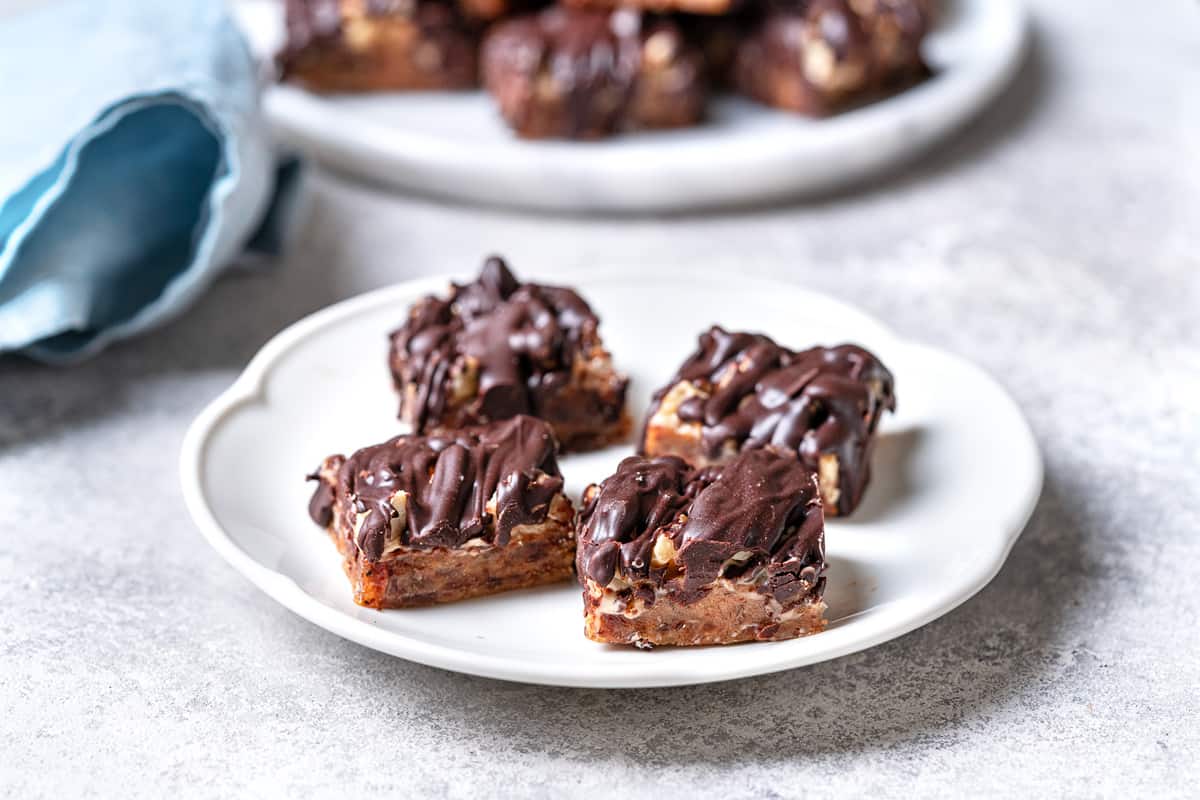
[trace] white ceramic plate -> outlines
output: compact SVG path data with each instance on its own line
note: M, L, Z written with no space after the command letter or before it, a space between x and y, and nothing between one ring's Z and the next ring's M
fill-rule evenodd
M633 134L599 142L527 142L514 138L498 117L490 100L481 92L383 94L321 97L291 86L275 87L266 96L266 111L281 140L343 170L374 180L449 198L503 205L565 210L665 210L748 203L820 191L858 179L916 155L969 119L1000 91L1017 70L1026 37L1024 10L1018 0L947 0L939 29L928 39L925 55L937 76L922 85L879 102L826 119L810 120L730 96L717 99L707 124L688 130ZM278 4L242 0L240 18L261 53L271 52L279 40Z
M767 332L793 346L854 340L874 350L897 376L898 414L885 418L875 458L873 482L855 516L827 524L829 628L819 635L786 642L645 651L594 644L583 637L581 591L571 583L425 609L376 611L355 606L335 548L306 515L311 486L303 478L325 455L375 443L399 432L386 360L387 332L403 318L410 302L446 286L444 277L406 283L341 302L292 325L266 345L236 382L196 419L185 440L181 464L185 501L203 533L219 553L269 595L305 618L341 636L387 653L446 669L516 681L573 686L628 687L690 684L779 671L855 652L903 634L946 613L981 589L998 571L1032 510L1041 488L1042 467L1035 441L1020 412L1005 392L982 371L955 356L899 340L867 315L828 297L781 284L689 275L652 277L630 271L584 277L542 276L579 287L603 318L603 333L620 367L632 375L631 408L636 415L646 408L648 397L693 347L695 335L712 323ZM568 489L576 498L587 483L605 477L631 449L628 445L561 459ZM660 298L670 295L673 309L664 317Z

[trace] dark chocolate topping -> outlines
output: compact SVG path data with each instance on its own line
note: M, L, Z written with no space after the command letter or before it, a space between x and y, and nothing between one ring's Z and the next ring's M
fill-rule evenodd
M552 499L561 492L563 483L555 460L556 446L550 429L543 421L520 415L507 421L431 436L405 435L354 453L339 467L335 486L321 480L310 504L310 515L317 524L328 525L335 501L349 503L360 519L355 542L367 560L380 560L392 522L400 517L391 500L398 490L407 493L405 521L399 533L399 544L415 547L456 547L477 536L498 545L506 545L515 526L544 522ZM494 519L486 507L493 495L496 499Z
M556 94L565 97L561 135L571 137L592 137L605 134L619 128L633 95L641 61L642 18L640 13L631 9L603 10L584 10L554 5L537 13L504 21L495 29L486 48L485 60L493 63L501 81L510 79L499 75L519 75L539 86L547 82Z
M627 581L648 580L660 583L671 578L672 567L655 568L651 556L659 533L669 536L675 548L674 566L682 571L680 597L697 597L718 577L736 578L766 567L767 579L760 589L774 594L781 603L793 599L800 592L820 591L824 568L823 518L815 474L790 454L763 447L741 453L725 466L694 470L677 457L631 457L624 459L614 474L589 491L580 519L577 567L580 575L606 587L618 572Z
M540 13L539 20L548 42L543 58L550 73L567 91L570 102L569 118L575 128L568 133L575 136L588 126L590 117L595 114L598 105L623 110L632 95L640 58L640 15L627 9L613 12L568 10L555 7Z
M711 394L685 400L677 410L680 421L701 423L703 441L709 457L716 459L728 440L743 450L768 445L796 452L807 466L816 470L821 453L835 453L841 470L857 476L867 469L868 444L883 410L895 410L892 375L871 352L855 345L845 344L831 348L815 347L797 352L782 347L762 334L732 333L716 326L700 336L698 349L686 360L672 380L654 395L651 408L656 408L669 389L684 380ZM843 491L846 511L857 505L858 499Z
M576 359L599 347L598 319L579 294L567 288L519 283L502 259L493 256L485 262L481 275L473 284L453 285L449 298L428 297L412 308L408 321L392 334L393 367L398 387L413 383L419 388L409 416L416 430L422 431L438 423L445 413L454 378L453 368L473 363L478 375L477 397L470 411L476 421L501 419L525 412L561 423L575 417L595 423L599 413L620 417L620 402L608 413L582 404L575 408L565 407L558 396L570 381ZM623 382L618 388L619 401L623 396Z
M740 91L772 105L811 115L829 114L851 105L867 102L925 79L931 73L921 57L921 44L931 25L933 0L765 0L757 21L739 41L732 70L734 83Z

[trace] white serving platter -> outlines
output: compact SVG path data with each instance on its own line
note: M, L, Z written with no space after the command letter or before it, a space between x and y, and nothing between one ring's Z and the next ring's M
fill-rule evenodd
M281 141L341 170L378 182L456 200L559 211L664 211L747 204L821 192L853 182L919 155L960 127L992 101L1018 70L1027 36L1026 14L1019 0L946 0L938 28L927 40L924 54L936 75L923 84L880 101L824 119L808 119L731 96L717 97L707 123L685 130L629 134L598 142L521 141L507 129L483 92L417 92L322 96L291 86L274 86L264 97L267 116ZM281 38L280 4L266 0L243 0L236 6L242 24L260 55L273 53Z

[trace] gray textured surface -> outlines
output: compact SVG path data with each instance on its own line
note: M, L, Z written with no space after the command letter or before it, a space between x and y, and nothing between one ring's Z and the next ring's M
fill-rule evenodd
M1139 788L1163 797L1193 795L1200 776L1200 508L1200 413L1200 16L1194 3L1166 0L1132 14L1126 2L1037 3L1037 48L1014 90L969 133L912 169L820 203L724 215L635 221L544 219L398 198L324 176L309 181L310 213L291 259L269 275L230 276L190 314L154 338L123 346L80 368L58 371L0 359L0 792L14 797L137 794L365 795L394 786L400 796L673 796L680 791L748 796L1116 795ZM537 270L611 263L703 263L804 281L861 304L911 337L963 353L995 373L1026 409L1047 457L1047 486L1035 516L999 577L970 603L916 633L859 655L785 674L714 686L633 692L554 690L469 678L388 658L329 635L274 604L214 555L191 526L177 488L176 457L185 426L277 328L331 301L429 270L466 269L492 249Z

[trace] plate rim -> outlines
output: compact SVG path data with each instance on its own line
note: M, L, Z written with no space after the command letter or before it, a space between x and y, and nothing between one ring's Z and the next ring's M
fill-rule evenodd
M279 140L310 154L319 161L369 181L457 201L536 210L628 212L713 209L823 193L911 160L959 129L987 107L1013 79L1024 60L1029 44L1030 17L1024 0L968 0L984 6L1001 23L987 33L995 42L982 57L964 59L964 67L870 104L814 122L818 136L803 135L789 141L779 130L771 132L769 148L704 146L704 170L695 172L695 157L676 152L691 148L666 146L635 137L584 143L554 140L531 142L528 153L512 150L510 142L472 142L467 146L449 143L435 133L359 121L354 137L328 134L328 115L346 119L326 98L292 86L271 86L263 102L264 114ZM741 181L714 181L714 173L749 175L748 169L761 172L748 192ZM687 185L677 190L663 189L646 170L648 161L658 176L670 175ZM633 180L641 188L613 188ZM819 165L834 161L847 162L836 168ZM764 106L763 114L787 114ZM669 132L652 132L649 136L672 136ZM513 192L514 181L525 187ZM834 147L822 140L838 140Z
M877 329L893 348L905 349L921 357L947 360L987 383L1011 412L1029 449L1031 469L1013 519L997 520L1003 541L951 595L928 603L896 624L876 624L856 636L837 634L850 627L834 628L818 636L844 640L820 651L782 652L771 658L748 659L732 666L695 670L682 663L638 673L597 662L596 668L565 674L543 663L472 652L380 628L367 620L352 617L312 596L290 578L258 562L225 531L207 499L203 477L207 445L222 423L246 405L269 405L266 389L273 365L305 340L328 326L365 309L398 302L397 297L445 289L445 280L463 277L440 273L379 288L333 303L288 325L262 346L231 385L205 406L192 422L184 437L178 462L184 503L203 537L221 557L268 596L297 615L338 636L392 656L451 671L520 683L586 688L643 688L691 685L743 678L797 668L866 650L909 633L949 613L987 586L1001 569L1036 508L1044 483L1044 462L1032 427L1011 394L985 370L957 354L899 337L873 316L829 295L773 279L749 278L745 280L802 296L815 297ZM557 280L583 282L590 279L623 280L633 267L584 275L561 271ZM688 271L689 280L723 280L715 271Z

